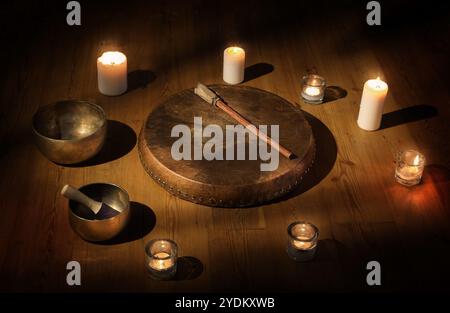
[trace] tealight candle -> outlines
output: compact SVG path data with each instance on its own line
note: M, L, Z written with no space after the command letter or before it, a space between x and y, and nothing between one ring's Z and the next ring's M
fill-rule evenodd
M176 243L171 240L167 239L154 239L149 242L145 247L146 257L146 265L152 277L159 280L168 279L172 278L176 273L177 265L177 247Z
M297 261L306 261L310 260L314 257L317 245L318 238L319 234L317 227L310 223L301 221L302 222L295 222L289 225L288 230L288 242L287 251L289 256L293 259Z
M322 103L325 94L326 82L324 78L318 75L310 74L302 78L302 89L301 96L305 102L315 104Z
M359 115L357 121L358 126L362 129L369 131L373 131L379 129L381 122L383 110L385 99L387 95L388 89L388 85L378 77L374 79L369 80L365 83L362 95L360 106Z
M407 186L413 186L419 184L421 180L424 168L425 162L425 157L417 151L411 150L407 150L398 153L396 159L396 164L395 177L398 183Z
M127 58L123 53L115 51L111 51L105 52L97 59L98 85L99 92L105 95L111 96L115 96L123 94L127 89Z
M245 64L245 52L243 48L237 47L229 47L224 50L223 71L223 79L226 83L231 84L238 84L244 81Z

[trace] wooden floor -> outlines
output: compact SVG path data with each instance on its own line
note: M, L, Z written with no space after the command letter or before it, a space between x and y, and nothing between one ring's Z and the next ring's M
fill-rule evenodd
M449 10L440 2L420 5L418 1L382 2L382 27L367 27L365 3L343 1L310 3L263 1L82 1L82 27L66 26L65 2L36 1L31 4L13 4L1 11L2 64L0 126L1 145L0 164L0 291L127 291L164 292L233 291L325 291L329 292L428 291L450 291L450 175ZM257 87L280 95L306 112L318 142L318 158L312 171L298 190L280 200L263 206L244 209L222 209L197 205L171 196L147 176L140 163L135 143L144 119L153 108L173 93L192 87L199 81L209 84L222 82L222 51L229 44L239 44L247 51L247 65L251 66L244 85ZM89 99L102 106L111 122L107 146L101 155L82 167L63 167L50 162L35 148L30 135L31 117L40 106L63 99ZM112 182L124 187L134 202L131 227L115 241L103 244L86 243L72 231L68 222L67 201L59 195L60 188L67 183L78 186L93 182ZM144 266L144 244L157 236L171 238L179 244L181 259L180 272L174 281L157 281L150 279ZM108 49L122 50L127 56L130 75L130 90L121 97L105 97L97 91L96 58ZM356 121L364 81L379 76L390 84L381 131L366 132L358 128ZM320 228L319 252L313 262L301 264L291 261L286 254L287 226L295 220L308 220ZM423 184L409 189L401 186L394 181L394 155L398 149L420 150L427 158ZM346 96L339 99L329 97L323 105L305 105L299 97L301 75L315 71L326 77L328 85L345 90ZM372 260L380 261L382 270L382 286L369 288L366 283L366 263ZM80 261L82 269L82 286L66 286L66 263L72 260Z

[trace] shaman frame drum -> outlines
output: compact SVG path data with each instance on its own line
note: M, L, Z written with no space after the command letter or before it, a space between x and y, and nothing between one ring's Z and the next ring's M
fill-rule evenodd
M300 184L303 176L312 165L315 154L315 143L311 128L300 109L284 99L272 93L251 87L239 86L211 85L210 87L230 106L257 126L264 125L278 125L279 131L278 142L295 154L296 158L289 160L280 154L278 166L274 171L261 171L261 163L269 163L259 158L250 161L247 148L245 160L225 160L226 151L223 151L224 160L198 160L174 159L171 153L172 145L180 138L171 136L172 128L177 125L186 125L193 135L195 127L193 119L201 117L202 127L214 124L222 128L224 134L227 125L237 124L232 118L195 95L192 89L185 90L171 96L154 109L147 118L140 133L138 146L140 159L146 171L156 182L173 195L192 202L209 206L230 207L243 207L266 203L287 193ZM238 140L233 140L235 154ZM231 148L226 141L222 149ZM203 145L211 138L202 138ZM246 137L246 147L250 146ZM190 151L193 155L193 145ZM195 141L191 138L192 146Z

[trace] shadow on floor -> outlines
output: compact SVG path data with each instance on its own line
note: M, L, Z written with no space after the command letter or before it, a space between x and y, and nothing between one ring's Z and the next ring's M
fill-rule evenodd
M156 79L156 75L152 71L146 70L136 70L129 73L128 74L128 86L127 93L140 88L145 88L152 82Z
M383 114L380 129L384 129L397 126L403 124L417 121L434 117L438 115L438 110L434 107L430 105L417 105L395 111Z
M338 86L329 86L325 88L324 98L322 104L329 102L331 102L339 99L344 98L347 96L347 91L344 89Z
M156 216L153 210L149 207L143 204L137 202L131 201L130 204L130 219L128 224L124 230L120 234L113 238L109 240L101 242L95 242L95 244L104 245L112 245L124 243L134 241L142 238L152 231L156 224Z
M198 259L194 257L188 256L184 256L177 259L177 271L175 276L173 280L181 281L182 280L192 280L198 277L202 274L204 268L202 262Z
M256 64L249 66L246 69L245 67L244 82L247 82L252 80L270 73L274 71L274 66L268 63L256 63Z
M326 125L322 123L319 119L308 113L303 111L305 117L311 126L316 144L316 153L314 163L309 172L305 174L299 186L289 193L276 200L275 198L274 202L282 201L300 195L318 184L325 178L332 169L337 158L337 145L333 135Z
M339 255L345 254L346 248L342 243L334 239L323 239L318 241L316 253L314 260L318 262L335 262L339 260Z

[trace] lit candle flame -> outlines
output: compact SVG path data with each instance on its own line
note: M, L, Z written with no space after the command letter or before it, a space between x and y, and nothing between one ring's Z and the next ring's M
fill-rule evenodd
M231 46L233 47L228 47L225 51L226 53L234 55L244 55L245 53L244 49L240 48L242 47L236 46Z
M420 162L419 157L419 155L416 155L415 159L413 160L413 164L414 166L418 166Z
M381 82L380 84L381 81L379 76L377 76L376 81L376 83L375 88L380 89L381 89Z
M109 52L104 52L99 58L100 62L104 64L113 65L118 65L123 63L126 62L126 57L123 53L116 51L107 51Z

